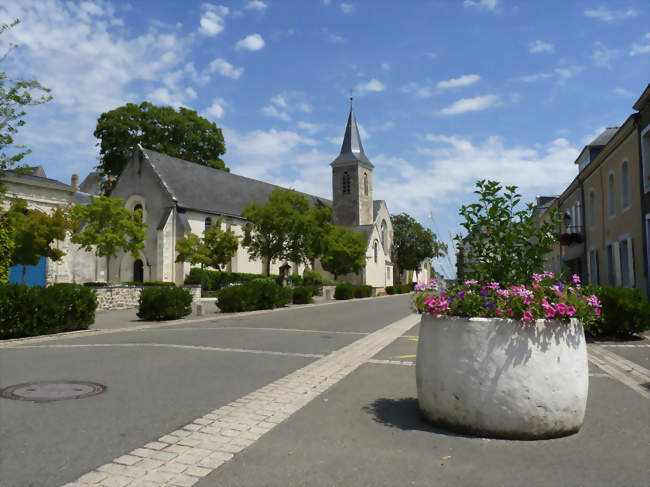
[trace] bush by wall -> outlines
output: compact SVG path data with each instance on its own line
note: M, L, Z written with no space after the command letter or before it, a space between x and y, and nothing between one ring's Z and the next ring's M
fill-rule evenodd
M305 286L323 286L324 280L322 276L319 272L315 271L305 270L303 273L303 282Z
M26 286L15 284L0 285L0 339L7 339L87 329L94 321L97 304L96 296L93 290L79 285L71 284L57 284L47 287L34 286L30 288Z
M387 294L391 295L394 294L399 294L408 293L412 291L412 285L410 284L404 284L400 285L392 286L387 286L386 289Z
M144 287L159 286L175 286L175 282L159 281L150 281L142 282L130 281L122 282L121 285L132 286Z
M312 297L313 288L307 287L296 287L292 289L293 297L293 304L307 304L313 302Z
M198 268L192 268L186 277L184 283L187 285L202 285L203 291L217 291L230 285L237 284L243 284L251 281L255 279L266 278L271 278L275 279L279 276L267 276L260 274L239 273L220 271L205 270Z
M302 286L304 282L304 281L303 277L298 274L292 274L291 277L291 281L294 286Z
M585 328L585 332L594 337L602 336L623 338L650 330L650 300L643 298L640 289L617 287L597 287L594 291L602 305L600 320Z
M139 309L137 315L141 319L149 321L153 320L157 321L174 319L178 319L188 315L191 313L192 296L188 290L182 288L167 286L161 286L157 287L147 287L141 291L139 301Z
M395 290L394 286L386 286L386 288L385 288L388 295L392 295L395 294Z
M287 287L283 287L277 284L274 278L258 278L241 285L230 286L220 289L217 293L217 305L222 312L235 312L248 311L262 309L270 309L285 306L292 300L292 289Z
M372 286L368 285L362 285L358 286L354 286L354 297L357 298L363 298L370 297L372 294Z
M335 299L340 300L346 300L350 299L354 297L354 287L350 284L344 283L336 286L334 296Z

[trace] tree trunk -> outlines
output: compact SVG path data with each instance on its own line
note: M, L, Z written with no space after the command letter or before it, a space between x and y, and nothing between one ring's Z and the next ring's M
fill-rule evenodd
M269 276L270 276L270 272L271 260L272 259L268 258L266 260L266 275Z

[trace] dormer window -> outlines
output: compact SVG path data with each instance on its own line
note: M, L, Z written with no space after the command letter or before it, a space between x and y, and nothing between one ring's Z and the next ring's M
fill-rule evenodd
M349 174L346 170L343 174L342 181L342 193L345 194L350 194L351 190L351 179Z

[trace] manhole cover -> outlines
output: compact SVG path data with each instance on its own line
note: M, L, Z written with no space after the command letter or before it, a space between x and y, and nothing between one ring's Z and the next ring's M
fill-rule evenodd
M78 399L84 397L100 394L105 390L105 386L97 383L81 381L49 381L45 382L37 382L20 384L11 386L4 389L0 392L0 396L8 399L38 402L46 402L70 399Z

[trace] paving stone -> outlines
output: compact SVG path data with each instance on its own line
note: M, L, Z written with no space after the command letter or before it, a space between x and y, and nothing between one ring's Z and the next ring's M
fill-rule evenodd
M171 435L164 435L163 437L159 438L159 442L162 442L170 444L174 444L178 442L179 441L179 437Z
M127 476L133 478L138 478L143 477L147 474L147 470L139 467L140 466L129 466L124 469L121 473L121 475Z
M160 467L159 470L163 472L168 472L177 474L180 473L184 472L188 467L187 465L174 462L170 462Z
M122 456L117 458L113 461L116 463L130 466L142 461L142 458L138 456L128 455L124 455Z
M158 482L147 480L140 480L131 485L134 487L161 487L165 484Z
M160 450L169 446L165 443L159 442L152 442L145 445L144 448L155 450Z
M211 471L211 469L201 467L197 466L190 466L184 473L184 474L193 476L198 477L204 477L208 475Z
M155 452L156 454L156 450L152 450L144 448L139 448L135 450L134 450L128 454L146 458L151 457Z
M138 467L143 468L147 470L153 470L159 468L164 462L157 460L149 458L145 459L143 459L138 465Z
M190 431L196 431L201 429L201 425L199 424L192 423L192 424L185 425L183 429Z
M208 425L214 422L213 420L208 419L204 417L205 418L199 418L195 420L194 421L195 424L202 425Z
M145 480L155 481L163 483L166 483L173 479L179 473L171 472L165 472L160 470L156 470L149 473L145 478Z
M113 474L118 474L122 472L126 467L123 465L119 465L114 463L110 463L101 466L97 468L98 471L105 472Z
M172 445L165 449L166 452L171 452L179 454L183 454L190 450L191 448L192 447L175 444L176 445Z
M173 452L165 451L160 451L153 454L151 458L165 462L167 462L174 458L178 456L178 454Z
M132 479L127 477L114 475L108 477L102 481L101 481L100 485L106 487L124 487L131 483Z
M191 438L185 438L178 442L180 443L177 444L184 446L192 447L196 446L200 444L200 440L198 440Z
M188 476L183 474L181 474L171 480L171 485L179 487L191 487L199 481L199 478L195 477Z
M101 481L107 477L107 474L102 472L91 472L89 473L84 475L77 480L81 482L88 484L95 484Z
M170 433L170 435L175 436L182 438L189 436L191 433L191 432L186 430L180 429L182 430L177 430L173 432Z
M201 457L185 454L187 455L182 455L178 457L174 460L175 462L187 465L194 465L198 464L201 460Z

